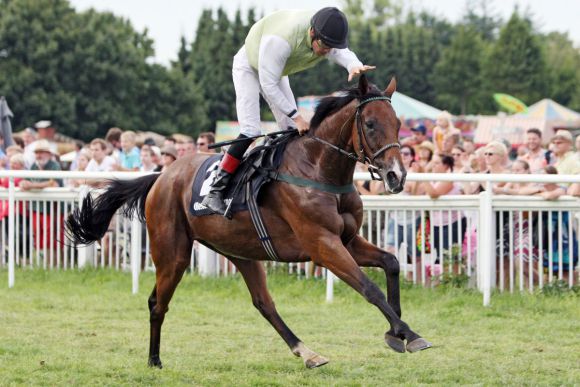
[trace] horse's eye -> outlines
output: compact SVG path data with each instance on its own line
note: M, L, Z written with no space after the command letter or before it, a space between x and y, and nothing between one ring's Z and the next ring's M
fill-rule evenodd
M366 128L369 130L374 130L375 122L372 120L367 120L365 123Z

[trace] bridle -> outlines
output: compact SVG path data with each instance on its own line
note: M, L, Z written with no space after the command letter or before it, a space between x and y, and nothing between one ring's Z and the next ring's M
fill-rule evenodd
M377 173L381 169L373 164L375 159L383 153L392 148L400 148L401 146L398 142L387 144L369 156L367 156L367 148L371 152L367 140L363 122L362 114L363 106L370 102L384 100L391 104L391 98L384 96L376 96L360 101L356 108L354 116L356 122L358 138L358 151L355 145L355 152L348 152L339 147L313 135L309 136L313 139L330 147L338 152L342 155L356 161L364 164L368 164L368 169L372 179L375 180L382 180L381 176ZM347 123L351 121L352 117L351 116L341 127L339 138L342 138L342 131Z

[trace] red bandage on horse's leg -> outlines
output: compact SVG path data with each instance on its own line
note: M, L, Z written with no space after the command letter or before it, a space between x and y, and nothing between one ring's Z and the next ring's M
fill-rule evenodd
M237 169L240 163L240 160L239 160L228 153L226 153L223 158L221 162L220 167L227 172L231 174L233 174Z

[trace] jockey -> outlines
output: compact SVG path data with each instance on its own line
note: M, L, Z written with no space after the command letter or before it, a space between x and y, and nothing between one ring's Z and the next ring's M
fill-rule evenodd
M280 128L295 128L302 134L309 130L309 123L298 113L295 99L289 84L288 75L310 68L326 58L344 67L348 72L348 82L355 76L376 67L363 65L354 53L347 48L348 23L344 14L335 7L326 7L317 12L306 10L283 10L272 13L255 23L251 28L245 40L245 44L234 57L232 73L236 96L236 107L238 120L241 128L238 140L261 134L259 98L261 94L268 103ZM215 213L224 214L226 209L223 199L223 195L230 180L252 140L248 139L231 145L221 161L219 170L209 192L201 203Z

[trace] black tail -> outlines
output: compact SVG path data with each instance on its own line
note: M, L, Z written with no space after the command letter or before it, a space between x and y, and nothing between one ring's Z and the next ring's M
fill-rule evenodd
M110 180L105 192L95 199L93 199L90 193L83 199L82 207L75 209L68 217L66 223L67 237L76 244L90 244L102 238L106 232L113 216L119 208L125 204L124 215L130 217L135 211L141 221L145 221L145 203L148 193L155 182L158 178L160 174L151 174L132 180L123 181L121 180Z

